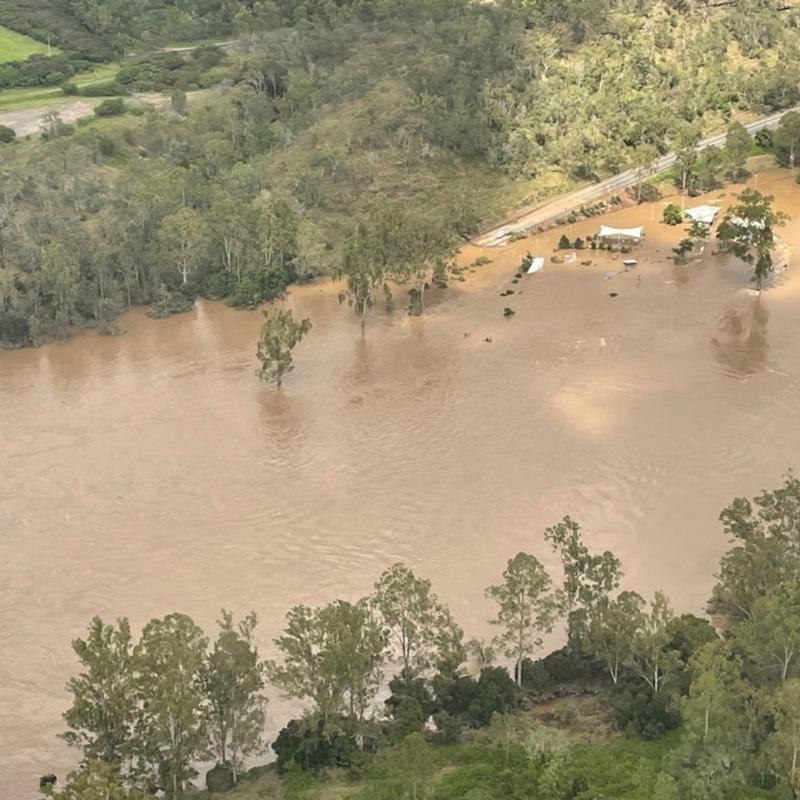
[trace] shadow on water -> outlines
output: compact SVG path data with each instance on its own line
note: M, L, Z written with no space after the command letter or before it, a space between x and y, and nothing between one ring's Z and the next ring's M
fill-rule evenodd
M769 350L768 335L769 312L766 306L759 297L752 298L748 297L722 315L720 327L720 335L712 340L716 357L722 368L724 373L733 377L742 378L763 371L767 363Z

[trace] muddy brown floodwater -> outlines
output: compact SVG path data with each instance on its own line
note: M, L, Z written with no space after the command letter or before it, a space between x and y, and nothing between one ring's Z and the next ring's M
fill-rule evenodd
M90 333L42 349L0 353L0 798L19 800L34 795L37 775L70 767L76 758L56 737L68 699L63 684L77 667L69 645L93 616L129 616L137 629L150 618L180 609L211 632L219 608L259 613L261 650L268 656L288 606L365 595L382 569L400 559L430 578L470 635L486 633L490 607L481 595L516 551L526 549L556 568L541 531L567 513L579 520L592 547L612 549L624 562L626 588L666 591L679 610L701 611L725 543L716 516L730 498L774 485L788 466L800 466L800 284L791 265L792 249L800 245L800 225L795 221L782 231L791 266L760 300L751 295L746 267L710 253L682 268L667 258L682 231L660 225L661 203L610 214L604 221L648 226L637 269L605 280L604 274L620 268L619 256L580 253L594 265L552 264L516 285L517 293L501 299L525 250L551 255L553 233L494 250L465 249L464 264L483 254L494 260L436 297L423 318L371 313L365 336L329 283L292 289L287 304L314 321L314 330L296 351L297 369L280 393L259 385L254 375L254 351L260 316L202 302L193 313L155 323L138 310L124 317L125 336L102 338ZM759 187L777 195L781 209L800 216L800 189L783 170L759 175ZM291 708L272 693L270 731L284 723ZM596 231L597 218L566 230L572 238ZM732 199L730 188L697 202Z

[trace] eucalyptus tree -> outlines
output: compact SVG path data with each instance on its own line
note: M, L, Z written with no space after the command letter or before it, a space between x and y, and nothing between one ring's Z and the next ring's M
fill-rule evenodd
M744 172L744 166L752 148L752 137L741 122L734 122L729 125L726 133L725 154L732 180L739 180Z
M208 701L203 690L202 678L208 642L203 632L188 616L176 613L152 621L146 625L134 652L136 675L136 697L139 710L135 733L138 766L144 778L161 786L169 799L182 798L186 782L197 774L192 765L208 754Z
M173 261L178 270L182 286L186 287L189 282L189 277L198 266L203 255L206 235L206 226L201 213L195 209L187 208L181 208L163 220L160 230L160 236L167 258Z
M564 602L570 640L574 644L579 644L586 631L587 621L594 607L609 596L618 586L622 575L620 561L614 554L607 550L599 554L592 554L584 543L578 523L566 515L561 522L545 530L544 537L561 559L564 577L562 597Z
M385 631L374 617L367 599L353 603L340 600L321 607L296 606L288 612L284 632L274 641L281 653L281 660L267 662L268 680L290 697L311 701L324 726L333 722L336 717L344 715L358 721L363 719L380 685L387 644Z
M245 758L263 752L265 745L263 737L266 714L266 699L264 695L264 664L260 659L253 635L257 624L257 616L252 612L236 625L231 612L222 610L218 636L202 668L202 684L208 703L208 724L212 753L220 764L230 764L235 784Z
M69 745L81 749L85 762L99 761L111 765L118 770L128 765L132 754L134 725L137 712L131 631L128 619L120 618L116 625L104 623L98 616L90 622L87 638L73 640L72 647L81 665L81 673L67 682L67 689L72 697L72 705L63 717L70 730L61 736Z
M264 381L275 383L280 389L285 375L294 369L292 351L312 329L311 319L296 320L290 310L276 310L272 312L264 312L264 319L257 348L257 357L260 364L256 374Z
M521 552L509 561L503 573L503 583L486 588L486 596L498 604L497 616L490 622L502 630L494 640L501 653L514 660L516 683L522 686L522 662L541 647L544 635L552 631L562 600L552 588L552 581L540 561L530 554Z
M792 111L785 114L781 119L779 125L774 134L774 141L779 157L784 156L789 167L794 170L798 152L800 152L800 112ZM784 163L782 157L780 162Z
M588 624L584 646L587 651L604 664L615 687L619 682L622 669L632 661L634 643L644 623L644 599L635 592L625 591L612 600L607 597L602 598L594 605L589 613Z
M649 608L644 611L641 617L641 624L632 641L629 663L630 669L647 684L654 695L659 693L671 676L679 668L679 658L669 649L670 635L670 623L674 618L674 613L665 595L658 590L654 595Z
M408 679L433 666L444 662L460 664L464 657L463 632L455 622L446 606L440 602L433 591L430 580L417 577L410 568L401 563L396 563L382 574L376 583L372 601L381 622L387 632L392 654L401 665L401 674Z
M800 793L800 679L793 678L782 685L775 694L774 701L775 729L767 741L766 746L767 754L779 786L786 791L790 797L797 797Z
M774 210L772 206L775 197L764 195L755 189L747 189L738 196L739 204L730 208L718 230L718 240L744 262L754 267L753 279L760 293L764 281L772 271L773 267L771 252L774 242L774 228L785 224L788 220L788 216L782 212Z
M791 472L784 476L782 485L773 490L763 491L751 501L745 498L736 498L720 515L724 531L733 545L722 557L718 576L708 607L709 612L720 616L728 623L753 619L756 601L783 585L800 581L800 480Z
M775 679L784 682L791 676L797 673L796 665L800 659L800 584L792 582L781 584L754 601L752 608L752 618L738 623L731 629L738 643L747 655L755 681L766 684Z

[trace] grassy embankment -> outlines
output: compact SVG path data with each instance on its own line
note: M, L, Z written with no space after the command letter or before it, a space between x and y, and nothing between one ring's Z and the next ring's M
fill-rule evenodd
M33 54L48 54L49 50L48 45L37 41L27 36L0 25L0 63L4 63L24 60ZM58 52L55 47L49 51L53 54Z
M466 733L462 744L431 747L432 775L426 782L427 796L441 800L462 800L467 796L489 800L509 796L526 797L536 789L526 781L525 774L537 758L536 745L531 744L530 735L543 742L550 735L558 737L564 733L563 727L542 726L520 713L511 740L498 741L488 729ZM583 734L567 728L567 740L559 747L563 755L559 786L572 786L577 797L606 800L652 800L665 758L679 745L680 733L675 731L654 741L643 741L605 732L600 741L587 742ZM356 770L328 770L318 773L296 771L280 777L274 767L256 768L233 790L223 796L235 800L388 800L398 788L397 768L391 766L392 752L391 748L368 760ZM201 792L197 800L208 800L220 796ZM529 775L534 780L535 768Z

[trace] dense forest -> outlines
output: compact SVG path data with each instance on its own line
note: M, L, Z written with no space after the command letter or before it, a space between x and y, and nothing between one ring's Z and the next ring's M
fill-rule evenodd
M648 599L622 587L623 567L612 552L594 553L585 545L579 524L567 517L543 533L563 567L554 579L536 557L520 551L485 594L497 634L492 640L469 640L430 584L401 563L387 569L364 599L292 608L275 643L278 658L262 662L254 641L255 613L239 621L223 610L214 642L187 616L174 613L146 624L137 642L126 618L111 625L95 617L86 638L73 642L82 671L67 684L73 703L65 714L67 742L81 750L83 762L60 789L53 775L42 776L42 787L60 800L143 799L158 791L171 798L184 796L201 760L217 762L205 775L208 791L246 798L302 798L527 800L771 798L795 798L800 787L797 758L800 747L800 536L800 480L789 473L780 487L750 500L737 498L720 514L732 547L723 557L708 608L714 623L690 614L676 615L661 591ZM272 743L274 764L245 768L263 757L268 688L306 704L306 714L287 723ZM543 636L564 629L566 645L540 658Z
M199 26L184 35L251 31L250 47L233 58L207 48L186 60L207 60L195 73L208 75L226 57L228 79L187 102L184 89L211 83L162 78L170 70L162 63L123 68L119 77L135 89L173 85L171 107L161 111L107 104L98 118L76 128L50 114L40 139L3 143L0 176L0 343L8 347L35 344L88 324L113 333L118 314L133 304L151 304L155 317L187 309L196 297L226 298L236 306L251 307L278 294L291 282L325 274L346 276L350 301L363 313L389 282L408 286L416 299L434 271L441 282L458 241L517 201L542 199L571 185L651 162L660 153L678 149L698 185L708 187L727 173L723 151L693 151L701 131L721 129L737 117L790 107L800 100L800 65L794 57L800 38L800 11L770 0L745 0L719 8L688 0L623 0L473 4L463 0L272 3L121 3L71 1L51 5L112 45L125 31L143 41L148 27L167 30L167 17L191 20Z

